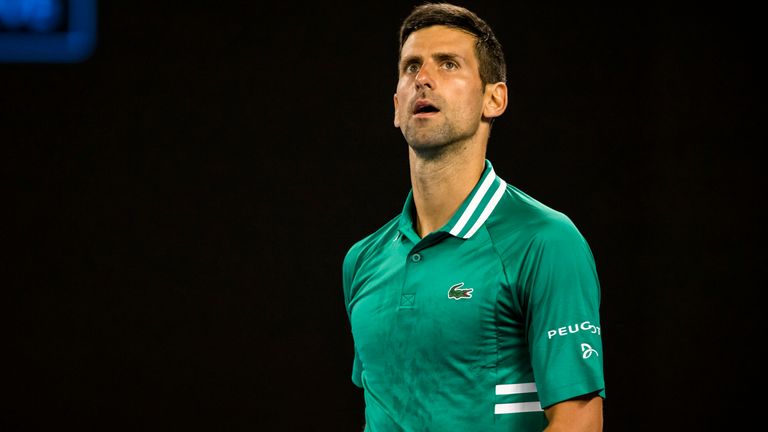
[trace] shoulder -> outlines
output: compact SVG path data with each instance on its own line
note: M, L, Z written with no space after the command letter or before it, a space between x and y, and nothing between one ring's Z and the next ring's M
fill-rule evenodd
M352 275L355 271L365 259L375 253L385 242L391 241L397 230L400 216L399 214L381 227L353 244L348 250L344 258L343 267L345 275Z
M505 192L487 223L488 232L495 243L502 247L511 242L517 244L550 244L562 242L582 242L583 238L575 225L567 215L540 202L508 183Z

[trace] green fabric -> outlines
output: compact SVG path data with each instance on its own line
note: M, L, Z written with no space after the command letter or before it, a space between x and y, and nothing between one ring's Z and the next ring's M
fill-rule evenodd
M343 262L343 288L355 346L352 381L365 390L367 432L414 431L540 431L548 424L541 408L580 395L598 391L604 397L599 311L600 290L593 258L585 239L566 216L547 207L500 179L487 160L485 172L457 212L444 227L420 240L414 229L412 193L407 197L402 214L351 247Z

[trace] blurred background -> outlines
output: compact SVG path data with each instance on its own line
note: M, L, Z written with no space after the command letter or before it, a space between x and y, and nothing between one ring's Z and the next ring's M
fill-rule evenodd
M5 430L38 430L51 427L140 430L360 430L364 420L362 392L351 384L352 343L342 297L341 262L349 246L399 213L409 186L406 144L392 122L399 25L415 2L222 3L170 2L21 1L0 3L0 165L5 186L2 276L7 316ZM606 380L605 425L608 431L735 430L758 406L750 391L765 384L762 362L764 263L762 130L758 130L758 13L735 5L713 7L555 5L499 2L460 2L487 20L503 44L508 63L509 109L494 125L488 155L500 177L572 219L592 246L602 284L602 323Z

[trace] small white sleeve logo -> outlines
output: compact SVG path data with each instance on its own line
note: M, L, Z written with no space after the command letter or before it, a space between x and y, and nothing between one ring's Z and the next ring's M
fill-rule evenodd
M599 355L596 350L592 348L589 344L585 343L581 344L582 355L583 359L587 359L591 357L593 353L595 356L599 356Z

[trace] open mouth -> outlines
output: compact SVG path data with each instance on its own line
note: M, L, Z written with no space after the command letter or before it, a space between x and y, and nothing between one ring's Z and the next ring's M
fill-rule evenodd
M425 114L430 114L439 112L440 110L436 107L430 103L425 101L418 101L415 106L413 112L414 115Z

